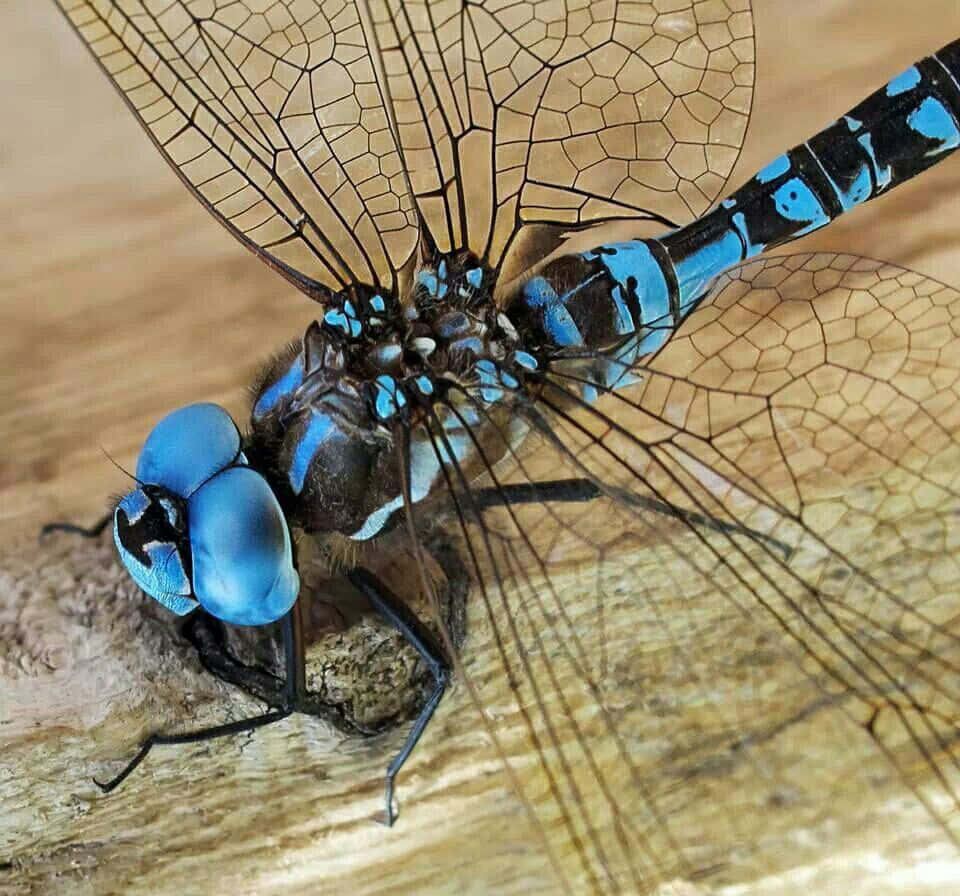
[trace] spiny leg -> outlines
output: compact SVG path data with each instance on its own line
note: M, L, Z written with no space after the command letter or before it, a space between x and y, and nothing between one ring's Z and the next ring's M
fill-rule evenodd
M96 538L103 532L113 519L113 511L106 514L91 527L83 527L76 524L64 522L53 522L43 525L40 533L41 537L54 532L64 532L78 535L85 538Z
M138 752L117 776L103 783L94 778L94 782L105 793L112 791L124 781L143 761L154 746L195 743L254 730L285 718L293 712L302 694L302 683L304 678L302 640L298 601L283 619L285 662L286 675L281 705L268 711L249 718L177 734L153 734L146 738Z
M376 610L398 630L424 661L434 680L434 687L413 725L401 749L389 764L386 773L386 808L385 823L391 827L399 814L394 812L393 797L396 776L410 755L433 715L449 683L449 667L446 660L430 642L429 638L419 632L420 624L409 612L403 603L378 579L370 572L361 568L353 568L347 575L352 584L368 598Z

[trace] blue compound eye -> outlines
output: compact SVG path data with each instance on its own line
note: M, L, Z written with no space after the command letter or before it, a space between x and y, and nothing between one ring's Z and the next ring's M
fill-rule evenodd
M210 479L189 500L190 536L195 594L205 610L226 622L238 625L261 625L278 620L290 610L299 593L299 578L293 565L290 535L280 506L263 477L248 467L232 467Z
M180 616L197 607L191 582L191 551L187 532L186 501L161 486L145 485L124 497L117 506L114 516L114 540L124 566L142 589L169 609Z
M240 452L240 436L235 423L224 409L213 403L198 403L181 408L167 415L156 424L144 444L137 466L137 479L144 482L161 485L172 492L186 498L211 476L235 462Z

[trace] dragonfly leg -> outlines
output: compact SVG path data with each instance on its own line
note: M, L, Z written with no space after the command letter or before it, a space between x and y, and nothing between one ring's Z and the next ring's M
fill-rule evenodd
M302 680L303 653L296 649L298 641L298 609L296 604L284 618L283 623L286 676L280 704L261 714L227 723L175 734L154 733L147 737L137 753L117 775L107 782L93 781L105 793L114 790L141 764L154 746L195 743L254 730L285 718L295 711L299 694L298 682Z
M605 489L588 479L562 479L531 483L510 484L476 490L472 499L478 509L514 504L562 502L584 502L606 496L613 497L628 505L684 521L693 526L729 534L740 534L764 543L781 552L789 559L791 552L789 545L767 534L743 525L718 519L702 513L681 508L657 499L613 488Z
M179 628L180 635L193 646L204 669L219 680L239 688L254 697L270 705L279 705L282 701L281 693L286 685L284 680L276 670L258 662L244 662L233 652L229 643L224 623L202 609L197 609L184 619Z
M76 524L65 522L53 522L43 525L41 529L40 536L42 537L53 532L64 532L78 535L85 538L96 538L102 533L113 519L113 512L111 511L104 515L103 517L90 527L84 527Z
M347 573L351 583L368 598L376 610L402 634L424 661L434 680L434 686L412 727L401 749L387 766L385 790L386 802L385 824L391 827L398 815L394 810L394 788L396 776L410 755L433 715L449 683L449 665L440 652L420 630L421 626L394 594L368 570L356 568Z

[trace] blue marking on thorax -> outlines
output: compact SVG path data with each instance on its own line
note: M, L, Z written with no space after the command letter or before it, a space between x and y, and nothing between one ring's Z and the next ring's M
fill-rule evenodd
M263 392L257 401L253 409L253 419L259 419L274 409L282 399L287 397L303 383L303 370L302 357L299 353L292 361L290 366L279 379Z
M806 225L794 232L796 236L810 232L828 223L830 219L820 202L807 185L800 178L792 178L772 193L777 212L785 219Z
M760 184L765 184L786 173L790 170L790 163L789 158L785 155L781 155L775 159L763 168L756 174L754 179Z
M575 322L551 284L544 277L533 277L524 287L524 295L527 305L533 309L542 309L544 330L556 346L578 346L583 344L583 338Z
M396 381L391 375L379 375L374 382L375 393L374 402L375 412L380 419L387 420L396 415L407 403L406 398L402 390L398 388Z
M482 281L482 277L483 273L481 267L466 270L465 276L468 283L476 289L480 288Z
M530 371L534 371L538 369L538 363L535 357L527 352L520 350L513 353L513 360L521 367Z
M743 243L737 233L728 229L716 240L706 243L702 247L674 265L679 288L679 301L681 312L690 303L700 298L717 276L743 260Z
M430 378L425 375L422 375L415 377L414 382L418 390L425 396L429 396L433 394L434 390L433 384Z
M324 323L331 327L352 338L358 338L362 332L362 325L351 302L348 300L343 303L342 309L333 308L326 311L324 315Z
M857 138L858 142L866 152L873 170L874 178L876 185L876 192L879 193L888 186L892 178L892 172L889 165L881 169L878 165L874 148L873 148L871 135L868 131Z
M888 82L886 86L886 92L887 96L892 98L909 90L915 87L920 83L921 77L919 70L914 66L912 66Z
M500 380L498 368L490 359L481 359L476 363L474 368L480 381L480 393L483 400L489 403L499 401L503 396L503 390L500 386Z
M296 447L292 463L288 472L288 479L294 493L299 495L302 490L309 467L320 445L330 434L333 429L333 422L326 414L312 413L310 420Z
M956 121L942 103L932 97L924 98L919 106L908 115L907 122L910 128L929 139L938 141L940 145L936 148L928 151L927 155L934 155L947 150L956 148L960 142L960 132L958 132Z
M426 288L427 292L432 296L436 297L438 289L438 279L434 273L426 271L419 271L417 280L419 284Z

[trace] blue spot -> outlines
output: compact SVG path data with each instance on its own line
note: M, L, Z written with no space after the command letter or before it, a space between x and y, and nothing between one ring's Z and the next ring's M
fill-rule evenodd
M433 384L430 378L425 375L415 377L414 382L417 388L423 395L428 396L433 394L434 390Z
M538 370L538 363L535 357L524 351L516 351L513 356L514 362L519 366L527 370L534 371Z
M262 392L253 409L253 419L259 419L274 409L281 400L289 396L297 388L301 385L303 378L302 356L298 354L293 360L289 368L270 386Z
M662 269L644 241L630 241L601 248L614 251L585 253L583 258L600 260L613 279L626 291L629 279L636 280L636 292L641 302L642 320L639 324L668 318L670 313L669 290ZM611 300L617 303L621 297L611 294ZM631 332L635 327L620 332Z
M436 296L438 288L438 281L436 275L427 271L421 271L418 275L418 283L424 287L425 287L429 295Z
M297 444L288 474L288 479L294 493L299 495L302 490L309 467L319 447L328 437L334 429L333 421L325 414L313 412L306 428Z
M442 298L446 296L449 288L448 283L443 279L439 284L438 288L437 293L438 298Z
M406 405L406 398L401 390L397 386L396 380L392 377L387 375L379 375L374 382L375 391L374 404L374 410L379 419L387 420L393 417L400 409Z
M342 309L330 309L324 313L324 323L345 335L355 338L359 336L362 331L362 327L355 315L352 305L348 301Z
M721 201L721 206L727 210L736 206L736 200L731 198L727 198Z
M892 98L909 90L915 87L920 83L921 77L920 73L917 68L913 66L891 80L886 86L886 92L887 96Z
M940 145L933 150L929 150L926 155L934 155L957 147L960 142L960 135L955 121L943 104L931 97L927 97L920 104L908 117L907 122L912 129L926 138L937 141Z
M167 498L160 497L157 501L163 509L168 522L172 527L176 528L179 521L179 515L172 501Z
M583 345L582 336L575 322L551 284L544 277L534 277L524 285L524 298L529 308L541 310L543 327L553 343L559 346L576 346Z
M777 211L785 220L800 223L801 227L794 232L795 237L805 234L829 223L829 217L816 197L806 184L798 178L791 178L775 191L772 197Z
M445 258L444 260L441 260L438 269L438 275L440 280L445 280L447 276L447 266Z
M476 289L480 288L482 281L482 277L483 273L481 267L466 270L465 276L468 283Z
M790 161L786 155L781 155L775 159L763 168L756 174L754 179L761 184L765 184L786 173L790 170Z
M371 309L379 313L384 313L386 310L386 304L382 295L376 293L370 300L370 305Z
M493 403L503 398L503 390L499 387L500 379L498 369L494 363L487 359L482 359L476 363L475 368L480 384L480 393L483 400L489 403Z
M849 115L845 115L843 119L851 133L855 132L862 127L862 122L859 120Z
M509 373L502 370L500 372L500 380L507 388L514 389L518 389L520 384L519 384L518 380Z

